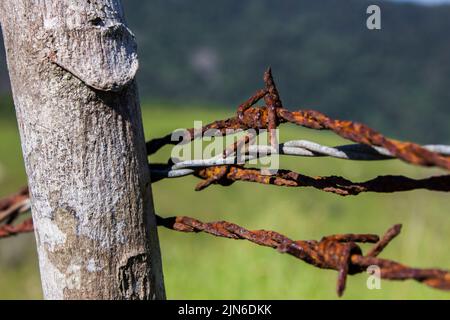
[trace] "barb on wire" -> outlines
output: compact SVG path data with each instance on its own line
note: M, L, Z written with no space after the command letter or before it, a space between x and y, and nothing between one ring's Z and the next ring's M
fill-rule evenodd
M286 155L309 157L331 157L349 160L363 160L368 161L393 159L391 154L387 149L376 147L371 147L360 144L353 144L330 147L306 140L291 140L279 145L279 154ZM272 155L274 150L271 146L257 145L250 145L244 154L245 158L237 158L237 156L233 155L234 149L241 147L251 139L251 136L244 136L243 139L238 141L233 145L225 150L222 155L206 159L200 159L179 161L172 165L171 170L176 170L186 168L207 167L231 164L238 164L240 160L248 161L265 157ZM424 148L431 151L440 153L442 155L450 155L450 146L442 145L425 145Z
M229 134L229 129L255 130L257 135L261 129L269 129L270 146L249 145L243 157L239 158L236 152L250 141L249 135L224 150L223 154L209 159L189 160L175 163L150 165L153 183L165 178L181 177L192 174L204 180L197 185L196 190L202 190L213 184L228 186L236 181L249 181L280 186L313 187L317 189L342 195L355 195L365 192L391 192L424 189L439 191L450 191L450 180L448 175L419 179L414 179L402 176L379 176L369 181L356 183L341 177L334 176L326 177L310 177L287 170L280 170L275 174L269 175L261 170L243 167L241 163L275 154L314 157L326 156L350 160L383 160L397 158L416 165L433 166L450 169L450 146L440 145L432 145L420 146L416 144L389 139L365 125L348 121L333 120L319 112L311 110L303 110L291 112L283 108L270 68L264 74L265 88L256 92L252 97L239 106L235 117L210 123L199 130L189 129L185 132L184 142L200 138L210 129L216 129L223 135ZM307 140L292 140L278 145L272 131L280 124L287 122L319 130L330 129L342 137L358 143L333 147L324 146ZM148 154L152 154L164 145L177 143L169 135L147 142ZM254 107L263 97L266 105L262 107Z
M361 123L331 119L322 113L314 110L289 111L283 108L270 69L264 74L265 89L257 91L250 99L238 107L237 116L228 119L216 121L205 126L200 130L188 129L183 141L200 138L208 129L216 129L223 135L227 135L227 129L258 130L263 129L275 129L279 124L287 122L313 129L322 130L330 130L342 137L354 142L374 147L380 147L387 150L390 156L415 165L440 167L444 169L450 170L450 157L433 151L411 142L404 142L387 138L376 131ZM147 143L147 149L149 156L168 144L177 144L177 141L172 141L172 135L170 134L164 137L152 140ZM253 106L263 97L266 105L262 107ZM276 141L269 130L269 135L271 139L271 146L274 147Z
M19 214L23 213L29 210L30 206L29 197L29 192L28 187L23 187L15 194L9 196L0 200L0 224L4 222L11 223L17 218Z
M29 218L18 224L16 225L8 224L0 225L0 239L24 233L32 232L33 230L33 223L32 218Z
M191 174L205 181L203 181L197 185L196 190L200 191L213 184L228 186L237 181L253 182L268 185L291 187L310 187L342 196L355 195L366 192L388 193L421 189L448 192L450 191L450 175L435 176L422 179L414 179L403 176L396 176L392 175L380 176L364 182L353 182L342 177L336 176L311 177L302 174L287 170L278 170L276 174L268 175L263 174L260 169L252 168L247 168L237 165L225 165L196 169L187 169L171 170L171 165L155 164L157 165L150 165L152 178L152 182L156 182L167 177L189 175Z
M369 266L378 266L381 278L391 280L403 280L412 279L438 289L450 290L450 272L438 269L419 269L406 266L394 261L377 258L378 254L400 233L401 225L393 225L381 239L375 234L343 234L324 237L319 241L312 240L304 241L300 240L296 241L274 231L260 230L251 231L233 223L222 221L206 223L189 217L179 216L167 218L157 217L157 224L176 231L187 232L201 232L224 238L246 240L259 245L273 248L282 253L286 253L319 268L338 270L337 293L340 297L345 289L347 276L365 272ZM365 256L357 243L375 243L374 247Z
M30 210L30 206L29 195L28 187L24 187L17 193L3 199L0 199L0 238L4 238L19 234L33 231L33 224L31 218L25 220L19 223L15 224L14 223L22 213L23 214Z
M436 269L420 269L408 267L394 261L377 258L386 246L400 233L401 225L396 225L389 229L381 239L375 234L342 234L323 237L320 241L310 240L304 241L300 240L295 241L277 232L264 230L251 231L233 223L221 221L207 223L188 217L176 217L164 218L157 216L157 225L173 230L184 232L202 232L216 236L232 239L243 239L259 245L273 248L282 253L286 253L316 267L323 269L330 269L338 271L337 293L340 297L345 289L347 276L365 272L370 266L378 266L381 278L391 280L405 280L412 279L438 289L445 290L450 290L450 273L444 270ZM4 238L33 231L33 222L31 217L16 225L6 224L0 225L0 238ZM358 243L374 243L374 247L364 256ZM18 204L28 202L28 198L20 200L16 199L9 202L9 207L2 206L4 211Z

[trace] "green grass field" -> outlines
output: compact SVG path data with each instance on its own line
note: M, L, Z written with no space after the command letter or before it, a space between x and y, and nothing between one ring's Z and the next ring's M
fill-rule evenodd
M319 239L325 235L340 233L382 233L394 223L403 223L403 232L381 255L417 267L438 267L450 269L450 221L449 217L450 199L447 194L421 190L392 194L364 194L354 197L343 197L309 188L284 188L240 182L229 187L213 186L201 192L194 192L194 186L198 181L194 176L158 182L152 185L156 210L161 216L186 215L206 221L225 219L251 229L272 229L295 239ZM318 269L274 250L239 241L220 239L200 234L183 234L159 229L167 295L169 299L336 299L336 272ZM41 299L38 269L32 234L0 241L0 299ZM309 175L341 175L356 181L371 179L379 174L404 174L415 178L442 173L438 170L415 167L396 160L380 162L355 162L333 159L312 159L283 157L280 166ZM177 128L191 127L194 120L210 121L231 116L229 112L196 107L172 110L168 107L152 105L143 108L144 124L147 139L163 135ZM450 299L450 293L439 291L413 281L397 282L382 281L380 290L369 290L366 286L367 274L349 277L344 299ZM26 183L17 131L15 123L0 121L0 195L6 195ZM284 125L281 129L281 140L294 139L307 139L331 145L344 142L333 134ZM167 147L151 158L151 162L166 161L171 149Z

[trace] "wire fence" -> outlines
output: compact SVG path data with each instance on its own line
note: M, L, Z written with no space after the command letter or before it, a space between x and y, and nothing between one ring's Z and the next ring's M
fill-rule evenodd
M336 176L311 177L288 170L279 170L271 175L258 168L249 168L237 160L240 151L245 162L275 154L292 156L315 157L332 157L337 159L370 161L396 159L412 164L450 170L450 145L422 145L390 139L363 124L347 121L334 120L317 111L311 110L289 111L283 107L270 69L264 74L265 88L258 91L238 108L236 116L208 124L199 130L188 129L181 135L184 142L202 138L211 128L225 137L230 129L247 131L254 130L256 134L248 134L225 149L222 154L208 159L176 161L169 159L167 163L149 164L152 183L165 179L193 175L202 180L195 188L200 191L214 184L225 186L241 181L288 187L310 187L344 196L357 195L363 192L395 192L422 189L450 192L450 175L442 175L419 179L396 175L379 176L369 181L353 182L345 178ZM377 258L383 249L400 233L401 225L392 226L381 238L373 234L343 234L323 237L320 241L310 240L294 240L274 231L261 230L251 231L228 221L204 222L184 216L165 218L157 216L158 226L181 232L201 232L220 237L246 240L262 246L270 247L304 261L316 267L338 271L337 293L340 297L344 292L347 276L364 272L371 266L378 266L382 279L395 280L412 279L438 289L450 290L450 272L445 270L412 268L391 260ZM32 218L20 218L30 210L29 189L24 187L20 192L0 200L0 238L4 238L33 230ZM304 140L296 140L279 143L273 131L285 122L319 130L329 130L346 139L351 140L354 144L331 147ZM172 139L172 133L147 143L148 156L165 146L179 144ZM264 130L268 130L270 146L253 146L248 143ZM364 255L358 243L373 243L373 248ZM262 98L265 104L259 107L254 105Z

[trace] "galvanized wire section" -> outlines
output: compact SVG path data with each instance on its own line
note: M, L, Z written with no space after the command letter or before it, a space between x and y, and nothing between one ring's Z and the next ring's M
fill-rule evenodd
M307 140L292 140L278 145L279 153L274 153L272 146L256 145L250 145L246 151L243 159L247 162L251 160L263 158L274 154L307 157L330 157L348 160L361 160L366 161L395 159L387 149L379 147L371 147L361 144L352 144L333 147L326 146ZM206 167L230 164L237 164L240 159L235 155L227 154L227 158L221 155L207 159L189 160L178 162L172 166L171 170L176 170L185 168ZM450 146L442 145L426 145L422 146L427 150L441 154L441 155L450 156Z
M275 173L270 175L263 173L260 169L246 168L235 164L239 161L235 155L224 158L220 155L212 158L205 159L181 161L174 164L160 164L150 165L153 183L165 178L174 178L192 175L205 180L210 179L208 186L212 184L229 185L233 182L238 181L256 182L258 183L292 187L313 187L317 189L342 195L355 195L365 192L378 192L387 193L423 189L450 192L450 175L444 175L421 179L414 179L402 176L379 176L366 182L353 182L345 178L336 176L320 177L311 177L287 170L279 170ZM334 147L329 147L304 140L293 140L280 145L280 154L311 157L318 157L327 156L350 160L381 160L392 159L390 152L384 148L370 147L360 144L353 144ZM248 151L243 158L246 162L271 155L272 148L268 146L249 146ZM445 155L450 154L450 147L442 145L428 145L423 148ZM221 179L216 178L219 171L223 172L225 165L227 174L221 174ZM205 189L204 186L196 189L198 190Z

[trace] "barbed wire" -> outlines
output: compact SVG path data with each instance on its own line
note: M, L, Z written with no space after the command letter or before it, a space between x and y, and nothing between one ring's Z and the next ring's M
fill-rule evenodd
M165 178L175 178L192 175L211 182L206 184L202 183L195 189L199 191L212 184L218 184L227 186L237 181L243 181L290 187L310 187L344 196L349 195L357 195L363 192L373 192L386 193L424 189L435 191L450 191L450 175L437 176L423 179L415 179L402 176L380 176L364 182L353 182L340 176L316 177L311 177L287 170L278 170L273 175L254 168L245 168L239 165L234 165L240 160L249 161L274 154L270 146L249 146L247 154L241 159L235 156L225 158L221 155L207 159L180 161L175 163L150 165L150 169L153 183ZM284 143L280 149L282 154L317 157L326 156L352 160L381 160L392 159L390 152L382 148L374 149L365 145L355 144L333 147L328 147L305 140L295 140ZM428 145L424 148L445 155L449 154L450 147L443 145Z
M18 216L20 214L26 212L30 209L29 192L28 187L23 187L17 193L4 198L0 200L0 223L4 222L9 223L13 222Z
M220 221L205 223L196 219L183 216L164 218L157 215L157 225L176 231L197 233L201 232L220 237L239 240L246 240L259 245L273 248L282 253L286 253L318 268L325 269L330 269L338 271L337 290L338 297L342 295L345 289L347 276L365 272L370 266L377 266L379 270L379 275L382 279L393 280L405 280L412 279L438 289L450 290L450 272L439 269L424 269L412 268L391 260L376 258L391 241L400 233L401 225L395 225L389 229L381 239L376 234L342 234L323 237L320 241L312 240L299 240L295 241L275 231L261 230L252 231L230 222ZM5 199L9 206L3 206L0 214L5 222L13 213L13 208L20 208L17 213L23 213L30 209L29 200L23 193L21 197L9 197ZM11 224L15 219L6 224L0 225L0 238L4 238L33 231L33 220L29 218L16 225ZM374 243L373 247L364 256L358 243Z
M0 239L2 238L6 238L15 235L31 232L33 231L33 221L31 217L15 225L9 224L5 224L0 226Z
M243 131L252 130L258 134L263 130L269 129L270 146L248 145L249 135L229 147L223 153L211 158L180 161L169 160L167 164L150 164L152 183L165 178L174 178L192 175L205 180L197 185L196 190L200 191L213 184L227 186L236 181L247 181L280 186L313 187L317 189L342 195L355 195L365 192L393 192L423 189L450 192L450 176L446 175L420 179L415 179L399 175L380 176L364 182L354 182L339 176L317 177L310 177L288 170L279 170L271 175L260 169L242 167L245 162L276 154L312 157L330 157L349 160L377 160L400 159L412 164L426 166L436 166L450 170L450 145L427 145L423 146L410 142L403 142L387 138L363 124L331 119L319 112L312 110L291 112L283 108L270 69L263 75L266 87L258 91L238 108L237 115L229 119L215 121L201 128L192 128L146 142L148 154L152 155L165 145L179 143L172 138L181 136L183 144L205 136L229 135L230 129ZM340 136L358 143L331 147L305 140L293 140L275 145L272 131L280 124L287 122L319 130L331 130ZM267 106L259 107L253 106L264 97ZM270 107L266 98L270 94L273 101L269 101L275 108Z
M353 182L340 176L311 177L288 170L279 170L267 173L261 169L243 167L246 162L275 154L310 157L330 157L349 160L378 160L399 159L411 164L450 170L450 145L421 145L387 138L363 124L332 119L317 111L311 110L289 111L283 108L270 68L264 75L265 88L258 91L238 108L236 116L228 119L213 122L199 129L190 129L176 134L185 143L209 135L211 129L223 136L230 134L230 129L245 131L254 130L256 134L249 133L225 149L223 153L209 159L178 161L171 159L166 163L149 164L152 183L165 179L192 175L203 180L195 188L199 191L213 184L228 186L237 181L244 181L285 187L310 187L340 195L355 195L365 192L394 192L421 189L450 192L450 175L435 176L421 179L414 179L399 175L378 176L365 182ZM383 250L400 232L401 225L396 225L389 229L381 239L375 234L347 234L327 236L320 240L296 241L274 231L260 230L252 231L227 221L205 222L187 217L176 217L164 218L157 216L158 226L181 232L201 232L224 238L246 240L256 244L273 248L282 253L286 253L319 268L338 270L337 292L339 296L344 292L347 276L364 272L371 266L378 266L382 279L395 280L412 279L438 289L450 290L450 272L445 270L412 268L394 261L377 258ZM21 215L30 210L29 188L24 188L18 193L0 200L0 239L32 231L33 227L31 217L16 224ZM342 137L357 143L332 147L305 140L293 140L279 144L273 130L283 123L290 123L318 130L330 130ZM172 140L172 133L147 142L147 152L150 156L166 145L179 144ZM250 145L256 136L268 129L270 146ZM375 243L365 256L358 243ZM258 107L253 106L263 98L266 106Z
M226 165L214 166L198 169L183 169L171 170L171 165L151 164L150 166L151 170L152 184L166 178L174 178L191 175L204 180L196 186L195 190L200 191L213 184L228 186L238 181L251 182L268 185L288 187L310 187L342 196L355 195L366 192L389 193L422 189L433 191L450 192L450 175L435 176L421 179L415 179L399 175L395 175L377 176L376 178L362 182L353 182L345 178L338 176L326 176L312 177L288 170L279 170L274 174L262 173L260 169L254 168L247 168L237 165Z
M173 171L186 168L206 167L222 165L229 165L259 159L273 155L286 155L306 157L331 157L340 159L365 161L384 160L395 159L387 149L378 147L373 147L361 144L354 144L342 145L334 147L330 147L306 140L291 140L279 145L279 152L274 152L271 146L259 145L250 145L244 154L240 157L235 155L224 157L221 154L212 158L180 161L175 163L171 168ZM444 145L426 145L422 147L427 150L441 154L441 155L450 156L450 146Z
M19 223L14 224L21 214L27 213L31 207L29 197L29 192L27 187L23 188L17 193L2 199L0 199L0 238L4 238L19 234L33 231L33 225L32 218L29 218Z
M276 102L262 107L253 107L258 101L268 96L271 88L276 90L270 68L264 75L266 88L259 91L238 107L237 116L228 119L215 121L199 129L193 128L178 132L176 136L181 137L184 143L212 134L216 135L219 133L223 135L229 134L230 130L247 130L251 129L257 131L268 129L269 135L273 135L272 131L281 123L290 123L317 130L330 130L343 138L372 147L382 147L377 152L413 164L424 166L434 166L450 170L450 158L448 154L448 146L442 146L426 148L414 143L401 141L387 138L378 132L361 123L331 119L322 113L314 110L301 110L292 112L282 107L278 97ZM169 134L163 137L151 140L147 144L147 155L153 154L166 145L172 145L180 143L173 140L173 134ZM438 149L445 150L444 155L440 154ZM277 147L272 143L274 139L270 138L272 147ZM271 105L276 105L275 109Z
M380 272L379 276L384 279L391 280L402 280L413 279L435 288L445 290L450 290L450 272L438 269L424 269L412 268L391 260L376 258L390 242L400 233L401 225L395 225L389 229L381 239L375 234L342 234L323 237L320 241L310 240L301 240L295 241L275 231L259 230L251 231L236 224L225 221L220 221L205 223L193 218L183 216L164 218L157 216L158 225L177 231L186 232L201 232L223 238L246 240L259 245L273 248L282 253L286 253L319 268L330 269L338 271L337 290L338 297L342 295L345 289L347 275L353 275L364 272L371 266L377 266ZM357 243L375 243L373 247L366 255L362 255L362 250Z
M261 173L261 170L253 168L245 168L238 166L224 166L220 167L211 167L200 170L194 173L195 176L204 180L197 185L195 190L200 191L212 184L218 184L224 186L228 186L237 181L241 181L252 182L269 185L289 187L309 187L343 196L352 195L357 195L364 192L388 193L421 189L446 192L450 191L450 175L432 177L421 179L414 179L402 176L386 175L388 176L379 176L371 180L363 182L354 182L339 176L312 177L304 175L288 170L278 170L276 174L269 175Z

